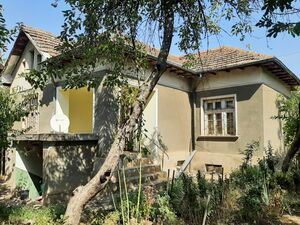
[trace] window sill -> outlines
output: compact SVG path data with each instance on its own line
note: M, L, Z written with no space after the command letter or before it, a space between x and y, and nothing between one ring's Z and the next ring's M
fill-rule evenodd
M216 135L200 135L202 136L198 136L196 140L199 141L217 141L232 142L236 141L239 137L238 135L224 136L218 135L220 136Z

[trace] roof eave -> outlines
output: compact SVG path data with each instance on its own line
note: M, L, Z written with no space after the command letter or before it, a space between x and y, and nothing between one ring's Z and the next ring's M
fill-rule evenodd
M239 64L228 66L221 68L215 69L211 69L200 71L198 71L204 74L207 73L215 73L217 72L229 70L243 68L253 66L260 66L265 67L269 64L267 63L274 63L279 67L287 74L288 74L293 81L294 81L293 84L283 80L283 82L284 82L291 86L298 86L300 85L300 81L298 77L281 62L278 58L274 57L270 58L255 61L241 64ZM281 78L280 78L275 74L271 71L275 76L282 80Z

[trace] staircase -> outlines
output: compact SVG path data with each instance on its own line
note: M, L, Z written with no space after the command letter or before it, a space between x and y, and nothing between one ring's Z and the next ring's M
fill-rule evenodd
M5 182L5 181L0 180L0 203L7 201L7 199L10 199L11 197L11 192L10 188L8 188Z
M162 171L160 165L153 164L152 160L147 158L143 158L141 159L135 159L131 161L126 160L125 159L123 163L124 167L120 165L119 172L115 172L116 183L110 183L104 192L101 196L97 196L86 206L90 210L96 209L99 210L110 210L114 209L114 201L117 205L120 198L120 191L119 189L121 181L121 187L124 195L125 184L124 186L124 175L125 173L126 185L128 192L132 192L137 191L139 187L139 182L141 178L142 186L142 191L147 187L154 187L156 191L161 191L165 190L167 178L167 173ZM141 170L141 176L139 175ZM139 166L141 162L141 167ZM120 179L118 176L119 173Z

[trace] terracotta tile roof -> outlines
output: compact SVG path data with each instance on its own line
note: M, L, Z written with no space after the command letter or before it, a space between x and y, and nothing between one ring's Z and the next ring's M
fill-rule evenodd
M38 49L43 52L47 53L51 56L57 56L59 53L56 49L57 46L61 43L57 36L49 32L46 32L36 28L34 28L27 26L22 26L21 30L30 36L34 42L37 46Z
M169 54L167 60L170 62L177 64L178 66L182 66L182 65L184 61L183 57L171 54ZM142 44L146 47L145 48L149 55L156 57L158 57L159 51L159 49L157 48L155 48L145 44Z
M224 46L219 48L218 48L200 52L200 55L196 54L197 62L191 67L198 72L203 72L221 70L235 66L242 65L262 60L274 58L270 56L263 54L232 47Z
M213 72L224 70L228 70L253 65L257 65L265 67L280 79L289 84L294 85L299 85L300 83L299 79L279 60L275 57L263 54L232 47L224 46L222 47L200 52L200 54L194 54L198 60L195 61L191 67L187 68L183 66L187 60L185 56L178 56L170 54L168 57L168 67L171 67L173 71L179 75L188 77L197 75L198 73ZM20 42L31 39L40 51L47 53L51 56L58 56L60 52L55 49L61 42L54 34L35 28L27 26L22 26L23 35L28 37L23 40L22 34L19 38ZM149 55L149 60L156 61L160 49L158 49L145 45ZM17 50L21 51L23 49L19 49L15 47L16 53L20 53Z

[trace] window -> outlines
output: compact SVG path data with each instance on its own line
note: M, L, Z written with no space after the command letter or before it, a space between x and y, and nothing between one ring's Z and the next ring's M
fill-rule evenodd
M39 70L41 66L40 64L42 61L42 56L43 55L39 54L37 56L37 69Z
M224 170L222 166L222 165L206 164L205 165L207 173L211 173L209 174L215 173L222 174Z
M221 136L236 135L236 115L235 97L233 96L231 97L224 97L216 98L212 99L212 98L203 99L202 103L204 116L203 114L204 121L203 119L204 124L203 135L214 135Z
M29 67L30 65L29 69L34 69L34 56L35 58L34 50L32 51L30 51L30 62Z

